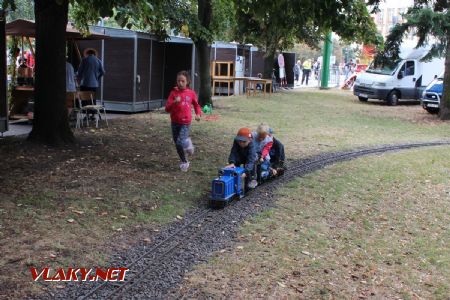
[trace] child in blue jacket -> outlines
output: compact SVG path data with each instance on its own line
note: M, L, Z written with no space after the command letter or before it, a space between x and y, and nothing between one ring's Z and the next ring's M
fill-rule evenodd
M256 149L254 144L252 140L252 131L248 128L240 128L234 140L232 148L228 159L229 165L225 166L228 168L244 165L245 171L247 172L243 175L249 179L248 187L252 189L257 186L257 182L255 178L256 172L256 164L257 158Z

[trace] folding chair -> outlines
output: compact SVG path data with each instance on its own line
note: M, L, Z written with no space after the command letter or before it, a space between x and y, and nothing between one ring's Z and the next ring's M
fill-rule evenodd
M83 118L81 110L81 106L77 98L77 93L75 92L67 92L66 95L66 105L68 109L69 119L70 119L72 115L75 115L76 121L76 128L80 128Z
M89 126L88 113L93 111L95 112L96 128L98 128L99 118L102 118L101 117L103 113L103 118L105 121L108 128L108 124L105 107L103 105L99 105L94 103L94 92L88 91L79 91L78 94L78 99L82 105L83 101L87 101L92 104L85 105L81 107L81 112L85 114L86 114L87 125Z

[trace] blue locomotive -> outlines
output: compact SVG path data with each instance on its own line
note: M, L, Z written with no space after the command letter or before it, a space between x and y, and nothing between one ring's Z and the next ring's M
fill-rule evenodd
M245 169L241 167L235 167L233 168L223 168L219 170L219 177L213 179L211 189L211 195L209 201L210 206L215 207L223 207L235 197L243 198L248 190L246 179L241 177L245 173ZM273 138L273 145L270 151L271 161L271 168L276 170L276 173L271 172L267 172L268 174L264 175L259 164L256 167L256 172L258 184L259 185L273 178L284 174L286 167L284 162L285 160L284 145L277 139Z
M245 169L241 167L236 167L234 168L224 168L219 171L219 177L214 179L212 182L211 197L211 204L215 204L213 203L224 205L231 200L235 196L240 198L244 197L245 193L245 180L241 175L245 173Z

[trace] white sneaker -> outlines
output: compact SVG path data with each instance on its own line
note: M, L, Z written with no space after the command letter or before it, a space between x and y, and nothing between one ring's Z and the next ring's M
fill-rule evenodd
M189 168L190 163L188 162L184 162L186 163L181 163L180 166L180 170L183 172L187 172Z
M251 180L248 185L248 188L252 189L256 188L258 184L256 180Z

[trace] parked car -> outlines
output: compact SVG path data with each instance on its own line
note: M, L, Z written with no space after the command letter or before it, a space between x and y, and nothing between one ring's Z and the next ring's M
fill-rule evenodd
M360 101L366 101L369 99L377 99L385 101L390 105L397 105L400 99L409 99L420 100L422 94L425 89L436 76L444 71L444 59L438 58L426 62L420 61L426 53L425 51L412 51L405 59L401 59L394 62L383 64L385 65L375 67L373 62L365 72L358 75L355 81L354 90L354 95L358 97Z
M425 90L422 95L421 102L422 107L430 113L437 113L439 112L439 108L440 100L442 97L444 83L443 85L444 78L444 74L440 74L442 75L440 76L435 79L429 84Z

